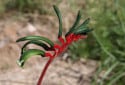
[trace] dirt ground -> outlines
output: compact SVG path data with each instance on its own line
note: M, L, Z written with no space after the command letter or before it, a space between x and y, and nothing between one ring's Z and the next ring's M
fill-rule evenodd
M19 57L20 51L20 49L23 44L24 43L18 43L14 42L19 38L28 35L38 35L46 37L50 39L55 42L57 42L57 38L58 27L57 18L52 16L38 16L37 14L35 15L31 15L20 17L9 17L2 19L0 19L0 85L36 85L36 83L43 68L47 60L46 58L42 58L38 56L36 59L36 57L28 60L28 61L23 69L19 67L16 63L16 61ZM64 60L65 56L69 56L68 55L67 51L63 56L56 59L54 61L49 68L47 73L44 79L43 85L90 85L91 79L97 67L97 63L95 61L91 60L85 60L83 59L74 63L73 64L70 60L66 61ZM64 31L67 31L67 29L65 28L69 27L70 23L68 22L72 21L73 14L67 14L67 15L64 19ZM29 47L33 47L32 45Z

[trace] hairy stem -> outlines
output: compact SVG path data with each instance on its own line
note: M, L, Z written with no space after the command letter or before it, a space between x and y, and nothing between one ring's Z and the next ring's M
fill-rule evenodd
M44 68L39 79L37 83L37 85L41 85L42 83L43 78L49 66L53 60L53 58L49 58L49 59Z

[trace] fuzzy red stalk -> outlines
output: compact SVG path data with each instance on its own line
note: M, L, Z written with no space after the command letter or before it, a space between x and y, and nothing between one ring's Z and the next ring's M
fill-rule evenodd
M61 43L61 45L55 44L54 47L54 51L53 49L54 53L55 54L52 54L48 52L44 55L47 57L49 57L49 59L44 68L38 81L37 85L41 85L43 78L49 66L55 57L59 55L64 52L64 50L68 49L67 48L72 42L77 41L80 39L84 39L87 38L87 35L73 34L74 33L70 34L67 36L66 35L66 40L65 40L61 37L58 38Z

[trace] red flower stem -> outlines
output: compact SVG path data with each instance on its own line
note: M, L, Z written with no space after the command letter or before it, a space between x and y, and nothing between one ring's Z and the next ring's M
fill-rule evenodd
M61 37L63 36L59 37L58 39L61 43L62 44L66 43L65 42L63 38Z
M54 55L49 54L51 53L46 53L45 56L48 57L49 57L49 59L44 68L38 81L37 85L41 85L42 83L43 78L49 66L55 57L56 56L57 56L63 52L68 46L69 45L74 41L76 41L81 38L83 38L83 39L87 37L87 36L76 35L74 34L70 34L70 35L66 37L66 43L62 37L60 37L58 38L62 45L61 46L57 44L54 45L54 51L55 51Z
M37 83L37 85L41 85L42 83L43 78L49 66L53 60L53 58L49 58L49 59L44 68L39 79Z

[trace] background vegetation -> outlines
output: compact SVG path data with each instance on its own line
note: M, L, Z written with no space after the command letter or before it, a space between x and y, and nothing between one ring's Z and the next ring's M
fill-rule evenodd
M83 19L89 17L91 18L90 27L94 27L94 31L88 35L89 38L84 41L81 41L77 43L73 43L71 47L70 45L69 52L71 59L75 60L79 60L81 58L92 59L96 60L99 64L97 71L94 77L93 78L92 85L124 85L125 83L125 57L125 44L124 46L125 40L125 0L85 0L84 3L85 4L80 4L84 1L82 0L68 0L68 3L70 3L70 6L73 11L75 11L79 9L83 9L81 10L83 13ZM62 1L60 0L54 0L54 2L53 2L50 0L4 0L0 0L0 15L2 15L6 13L6 12L11 10L23 13L33 13L37 12L41 14L46 14L46 13L50 14L51 10L50 12L49 7L53 4L58 4Z
M71 53L75 53L73 54L73 58L79 58L76 56L90 58L99 61L99 68L97 69L97 73L93 79L92 85L123 85L125 82L124 83L125 75L125 63L124 65L125 57L125 45L124 47L125 39L125 17L124 13L125 11L125 1L121 0L109 0L111 1L105 0L95 0L97 1L92 0L88 0L87 2L86 0L86 5L87 5L84 12L92 18L91 25L94 29L94 31L93 32L85 42L85 43L80 42L78 43L74 43L70 48ZM99 78L101 73L104 75L98 80L98 78ZM75 52L74 50L75 48ZM86 56L83 56L84 55ZM103 72L105 73L102 73Z

